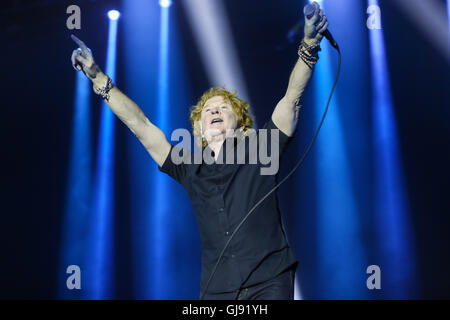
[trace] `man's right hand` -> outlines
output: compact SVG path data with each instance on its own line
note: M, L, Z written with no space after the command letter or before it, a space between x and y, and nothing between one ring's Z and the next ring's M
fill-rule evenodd
M79 48L73 51L71 58L72 64L74 68L78 71L83 71L88 78L92 80L96 78L101 71L95 62L92 52L85 44L85 43L72 34L71 36L72 40L73 40L78 44Z

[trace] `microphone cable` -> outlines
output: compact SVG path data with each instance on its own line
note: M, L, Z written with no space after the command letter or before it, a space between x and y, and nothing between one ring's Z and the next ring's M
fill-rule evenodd
M201 296L199 300L203 300L208 288L211 281L222 258L224 253L228 247L233 237L237 232L250 215L264 200L284 183L297 169L303 162L307 155L310 151L316 139L325 119L326 115L328 111L329 105L339 77L341 65L341 53L339 47L335 41L333 45L333 47L337 50L339 59L338 62L338 66L335 80L330 93L326 107L321 120L310 143L307 148L303 155L291 171L263 197L253 206L247 214L242 220L232 233L221 252L217 261L206 284L204 291Z

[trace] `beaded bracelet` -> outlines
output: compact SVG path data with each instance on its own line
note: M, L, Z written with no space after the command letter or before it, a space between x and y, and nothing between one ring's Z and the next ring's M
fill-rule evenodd
M299 47L298 52L299 57L300 57L311 70L313 67L317 62L319 58L318 53L321 49L319 44L313 45L309 45L304 42L304 40L303 39Z
M99 95L101 95L104 100L109 101L110 95L109 93L110 91L114 86L112 81L107 75L107 82L105 86L101 88L96 88L94 85L93 88L94 92Z

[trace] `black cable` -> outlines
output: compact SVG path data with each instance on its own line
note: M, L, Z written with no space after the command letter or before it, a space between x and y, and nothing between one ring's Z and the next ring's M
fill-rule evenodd
M201 296L199 300L203 300L205 294L206 294L209 284L212 279L221 260L225 251L228 247L233 237L254 210L259 205L272 193L283 183L289 178L302 163L311 149L316 139L321 128L327 113L332 96L337 83L340 71L341 63L341 56L340 49L336 43L336 49L338 52L339 59L337 73L323 116L315 133L308 147L301 158L294 167L285 178L284 178L272 189L262 198L256 203L242 220L232 233L219 256L219 257L216 263L206 284L204 291Z

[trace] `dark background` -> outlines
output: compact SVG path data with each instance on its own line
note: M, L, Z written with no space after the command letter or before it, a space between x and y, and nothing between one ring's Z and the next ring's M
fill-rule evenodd
M58 264L70 142L75 82L74 71L70 63L70 54L75 47L69 37L71 32L65 28L65 8L72 3L83 7L83 40L96 50L96 60L104 61L106 24L96 22L110 8L120 8L121 1L2 1L0 16L1 107L2 177L0 228L0 298L56 299L56 275ZM448 63L406 17L389 1L381 1L386 46L399 140L406 181L419 273L419 298L450 298L450 168L450 81ZM296 57L296 45L291 45L282 51L274 51L298 17L303 5L301 1L279 1L269 0L249 1L227 0L225 2L252 103L262 109L256 112L258 126L284 92L288 77ZM194 69L199 59L197 50L186 50L185 59L194 102L209 85L204 71ZM122 262L118 282L129 283L132 268L130 263ZM127 258L127 215L122 213L120 220L122 224L123 256ZM125 126L117 125L117 155L125 148ZM181 25L188 24L182 6L175 3L171 9ZM306 282L303 297L313 299L319 297L310 283ZM189 46L193 36L188 27L180 36L182 46ZM116 294L120 298L133 297L132 286L124 285L125 291ZM121 82L122 73L120 62L123 48L119 47L117 83ZM310 137L299 137L298 145L305 146ZM118 156L118 169L125 167L125 159ZM94 124L98 124L99 111L93 109ZM305 131L311 132L315 124L304 124ZM125 212L123 202L118 201L117 207ZM291 151L292 162L298 152ZM126 202L126 189L122 193Z

